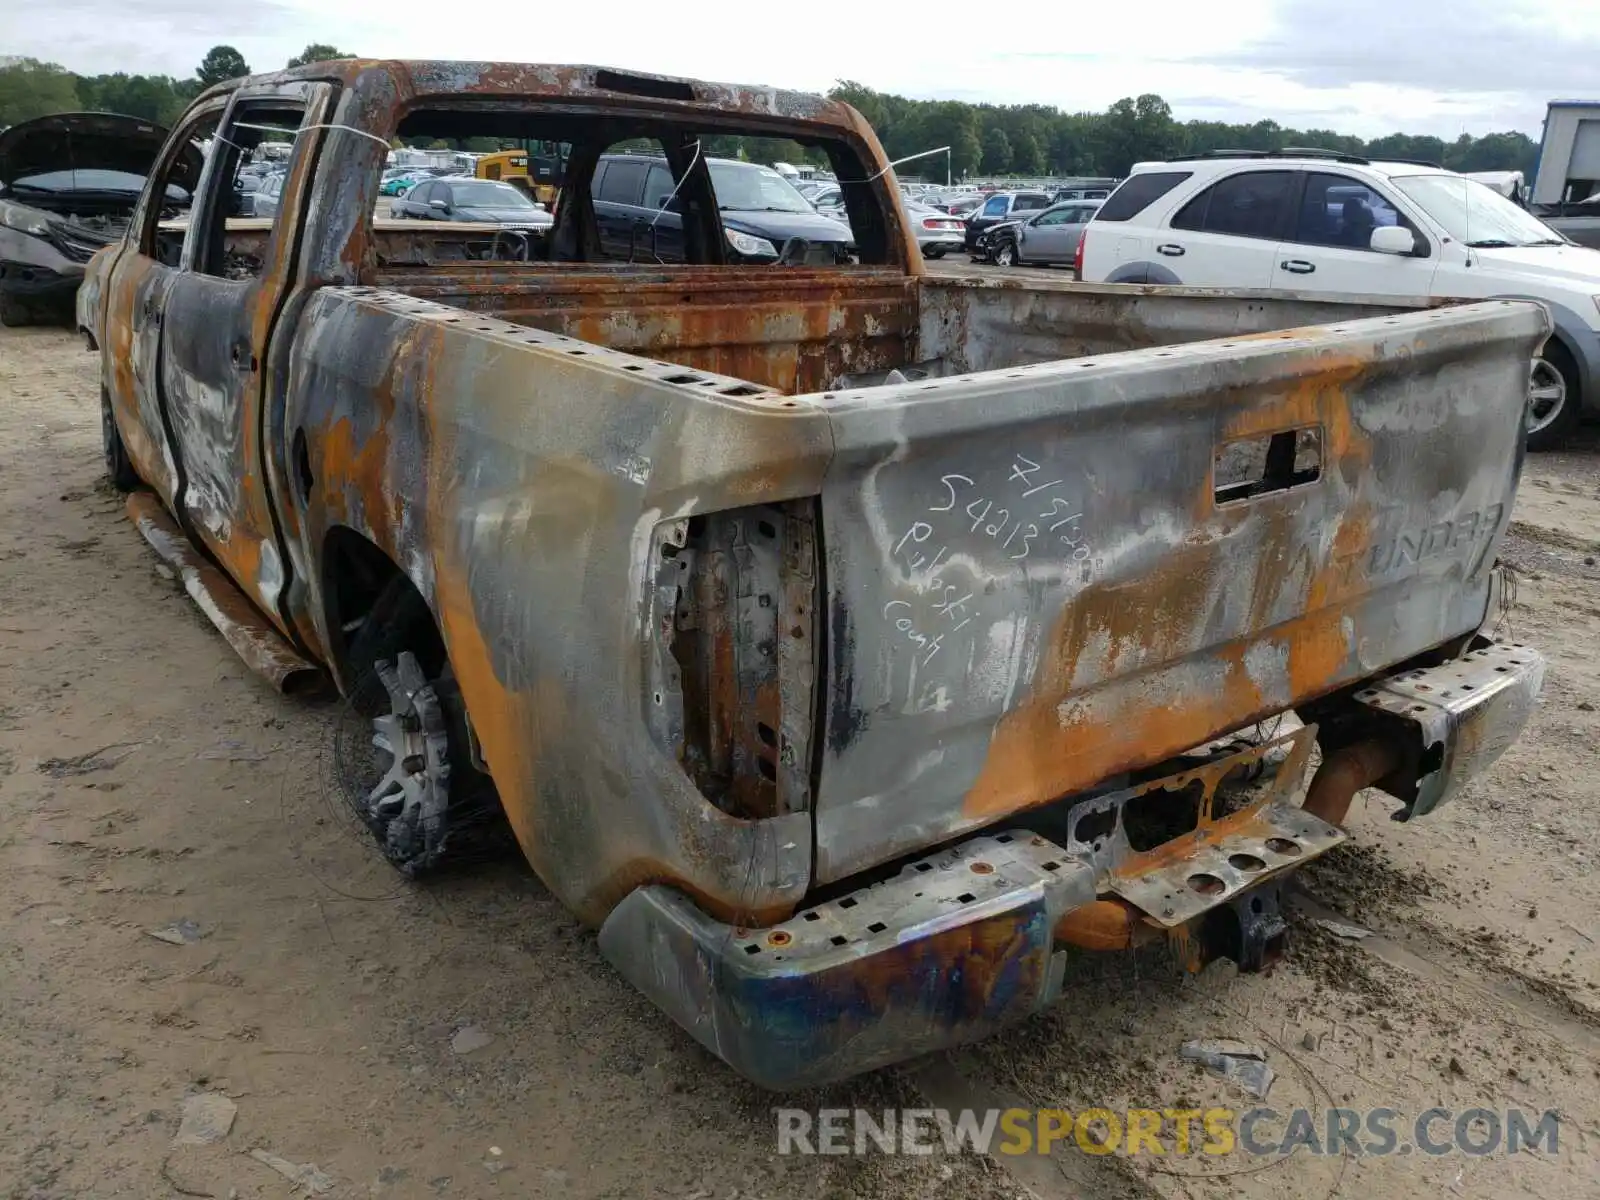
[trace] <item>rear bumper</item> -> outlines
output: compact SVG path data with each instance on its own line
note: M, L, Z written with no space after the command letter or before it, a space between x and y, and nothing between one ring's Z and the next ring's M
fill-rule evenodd
M770 929L744 930L718 923L673 889L655 885L633 892L614 910L600 931L601 950L615 967L700 1042L750 1080L778 1091L820 1084L985 1035L1040 1009L1056 995L1063 963L1054 960L1053 927L1063 914L1093 899L1093 876L1086 866L1067 862L1059 848L1020 832L1004 841L983 836L911 865L893 880L808 910Z
M1521 733L1538 702L1545 669L1544 657L1526 645L1483 641L1456 661L1430 668L1399 673L1370 683L1352 698L1405 753L1405 765L1376 785L1404 802L1403 818L1424 815L1457 796L1474 778L1486 771Z
M600 933L601 951L618 970L708 1049L759 1085L781 1090L820 1085L913 1056L981 1038L1050 1004L1059 994L1070 942L1082 947L1094 941L1068 931L1104 927L1089 906L1129 913L1134 940L1167 935L1193 968L1218 955L1258 968L1282 950L1282 923L1274 924L1276 887L1289 872L1345 839L1341 830L1290 803L1305 771L1317 726L1308 726L1278 741L1159 780L1080 802L1051 823L1055 840L1021 828L980 836L914 861L893 876L764 929L743 929L716 922L674 889L654 884L631 893L611 912ZM1455 663L1375 681L1349 702L1351 714L1378 713L1408 762L1428 764L1426 776L1379 781L1420 812L1437 805L1491 763L1524 726L1542 682L1543 660L1526 648L1487 646ZM1158 790L1188 796L1201 814L1194 830L1146 852L1131 849L1123 812ZM1279 750L1287 753L1267 794L1227 816L1213 817L1212 797L1223 782Z

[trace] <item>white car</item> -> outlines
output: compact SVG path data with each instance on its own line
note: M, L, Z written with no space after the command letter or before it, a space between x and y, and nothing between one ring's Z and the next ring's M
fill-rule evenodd
M939 259L949 252L962 250L964 244L965 224L961 219L917 201L905 200L904 205L908 219L924 256L930 259Z
M1225 153L1137 165L1087 226L1079 247L1079 278L1085 282L1148 283L1418 298L1530 298L1545 303L1556 330L1532 365L1527 422L1531 449L1558 446L1576 427L1583 409L1600 407L1600 251L1580 247L1483 184L1433 166L1288 150L1275 153Z
M952 250L960 250L964 244L965 224L961 219L917 201L902 197L902 201L909 221L924 256L930 259L939 259ZM837 184L828 184L811 194L807 199L819 213L847 222L842 190Z

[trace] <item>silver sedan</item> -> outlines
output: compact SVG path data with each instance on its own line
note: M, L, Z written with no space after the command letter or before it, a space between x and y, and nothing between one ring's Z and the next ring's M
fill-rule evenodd
M1004 266L1016 266L1025 263L1072 263L1084 228L1101 206L1102 201L1068 201L1045 209L1025 220L997 225L979 235L976 258Z

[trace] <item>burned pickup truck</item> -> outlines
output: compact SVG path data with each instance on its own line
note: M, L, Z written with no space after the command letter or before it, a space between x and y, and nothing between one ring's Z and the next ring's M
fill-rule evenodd
M1407 819L1444 804L1519 733L1544 671L1537 652L1486 637L1498 614L1496 552L1518 484L1529 361L1551 329L1540 305L1514 301L1453 306L927 277L878 141L855 111L819 97L579 67L349 61L234 82L202 94L174 132L125 242L91 263L79 319L102 356L106 461L141 528L243 657L286 690L330 679L371 722L378 758L357 799L386 856L413 875L449 860L486 790L551 892L597 930L606 958L705 1046L751 1078L779 1089L825 1081L983 1035L1054 1000L1069 956L1165 938L1192 968L1220 956L1257 969L1284 951L1278 891L1290 872L1336 844L1354 791L1376 784ZM553 228L535 241L448 222L387 224L376 202L392 137L543 139L572 145ZM854 251L845 263L793 239L758 265L723 228L705 146L722 135L793 140L824 155L841 182ZM680 219L671 238L648 219L603 238L594 216L597 164L619 145ZM232 158L279 129L294 138L278 214L268 223L227 219ZM163 175L215 134L188 219L162 220Z

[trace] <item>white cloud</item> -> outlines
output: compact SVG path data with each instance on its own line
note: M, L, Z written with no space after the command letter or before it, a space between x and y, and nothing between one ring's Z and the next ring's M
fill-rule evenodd
M843 77L905 95L1055 105L1068 110L1100 110L1122 96L1154 91L1170 99L1178 116L1330 127L1368 137L1397 130L1453 136L1516 127L1537 136L1545 99L1558 92L1583 91L1600 56L1600 6L1570 6L1556 16L1526 0L1245 0L1200 5L1190 0L1143 0L1136 13L1117 5L1077 5L1055 20L984 21L970 0L923 0L914 6L750 6L718 12L640 0L612 0L600 10L535 8L520 0L476 0L458 16L423 0L147 0L56 0L0 13L0 42L13 52L53 60L84 73L121 70L188 75L211 44L234 44L256 70L275 69L309 42L326 42L368 56L598 63L670 74L821 90Z

